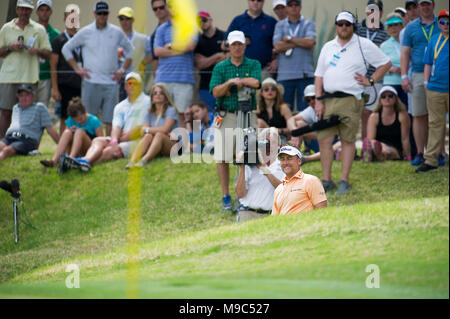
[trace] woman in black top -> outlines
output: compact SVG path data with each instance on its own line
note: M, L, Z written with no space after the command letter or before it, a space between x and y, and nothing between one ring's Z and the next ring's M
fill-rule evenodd
M268 78L263 81L260 92L258 94L258 102L257 109L255 112L258 118L258 124L259 128L277 127L279 135L289 136L290 132L287 127L287 122L290 117L291 119L292 114L288 104L283 101L283 96L284 90L283 86L271 78Z
M390 86L384 86L380 92L380 99L376 107L368 120L367 136L363 141L363 161L368 162L375 160L379 161L388 160L405 159L410 160L410 147L409 138L410 120L405 105L401 102L395 89Z

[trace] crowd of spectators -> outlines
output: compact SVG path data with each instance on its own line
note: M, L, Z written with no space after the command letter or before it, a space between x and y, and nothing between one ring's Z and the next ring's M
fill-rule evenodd
M57 167L60 175L73 168L88 172L94 164L117 158L129 158L126 168L142 167L157 156L170 156L172 148L184 140L172 130L184 127L189 133L190 152L202 152L206 145L209 153L214 153L222 195L222 206L225 211L241 206L242 217L271 211L266 202L260 204L255 196L259 193L275 193L274 214L298 213L298 205L290 205L296 195L282 203L283 191L298 184L314 193L313 201L303 205L302 211L326 206L325 193L337 188L337 195L351 191L349 179L352 163L357 156L356 139L362 138L362 161L407 160L417 167L417 173L432 171L445 164L445 138L449 99L448 82L449 48L448 40L449 12L443 9L436 16L434 0L407 0L404 5L385 15L382 0L368 0L366 15L360 22L350 11L339 12L334 19L336 37L318 48L315 21L302 15L302 0L273 0L273 11L277 19L263 11L265 0L247 0L248 10L232 19L226 31L217 28L210 12L198 11L199 32L182 53L172 47L173 26L170 0L150 0L158 25L150 36L136 32L133 27L135 14L132 8L122 7L117 14L118 27L109 22L110 10L107 2L98 0L93 9L94 21L81 29L70 17L80 11L76 4L69 4L64 11L65 30L61 33L49 24L54 8L50 0L17 0L16 17L0 29L0 57L3 61L0 71L0 161L17 154L37 153L44 128L58 145L52 158L41 160L42 166ZM235 144L243 143L239 136L229 140L225 131L239 127L243 112L247 126L266 130L258 137L277 147L254 166L238 165L235 206L229 190L230 163L237 159ZM293 138L291 132L301 127L329 119L336 114L340 117L340 124ZM321 159L322 180L305 175L299 167L306 162ZM331 170L338 151L343 170L338 187L331 178ZM51 97L55 102L55 115L60 118L59 135L52 127L48 108ZM30 18L34 9L38 18L37 23ZM318 50L319 57L315 67L314 50ZM314 153L305 157L301 150ZM241 112L243 104L251 109ZM196 87L196 72L200 81Z

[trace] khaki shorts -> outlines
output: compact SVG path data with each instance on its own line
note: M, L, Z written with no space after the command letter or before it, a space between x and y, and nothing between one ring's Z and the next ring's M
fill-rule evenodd
M221 126L217 129L216 127L214 130L214 159L217 161L226 162L228 163L233 162L234 155L236 154L236 132L239 130L236 130L237 124L237 113L233 113L227 112L223 119ZM257 118L255 114L251 113L250 118L250 126L254 127L257 131L258 126L257 123Z
M12 110L13 106L18 103L17 91L18 87L23 83L0 83L0 109L5 110ZM33 85L32 84L34 92L36 93L37 87L37 83Z
M413 72L411 80L413 88L412 87L411 102L411 112L413 116L420 116L427 115L428 113L426 101L426 95L424 87L424 73Z
M48 107L51 95L51 80L49 79L47 80L42 80L38 82L38 86L37 88L35 101L37 102L41 102L42 103Z
M358 131L362 113L364 106L364 100L359 100L352 96L350 97L324 99L325 109L324 119L328 119L332 115L337 115L342 119L339 125L326 129L322 130L318 132L318 139L320 140L337 135L343 140L351 143L356 141L356 136Z
M136 148L138 144L138 141L129 141L127 142L121 142L119 145L120 148L124 156L124 158L129 158L132 154Z

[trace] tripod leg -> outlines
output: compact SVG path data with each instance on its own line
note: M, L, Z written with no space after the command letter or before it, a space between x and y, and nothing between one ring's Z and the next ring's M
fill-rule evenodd
M14 213L14 227L15 243L17 244L19 240L19 223L18 216L19 212L16 198L14 201L13 207Z

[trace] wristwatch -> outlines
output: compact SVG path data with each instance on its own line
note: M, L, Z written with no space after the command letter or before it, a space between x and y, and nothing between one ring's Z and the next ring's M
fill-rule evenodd
M146 127L144 131L144 132L146 135L149 134L150 128L148 127Z
M292 40L292 36L288 35L287 35L286 39L288 40L286 41L291 41Z
M375 82L371 76L368 78L368 79L370 83L371 86L374 86Z

